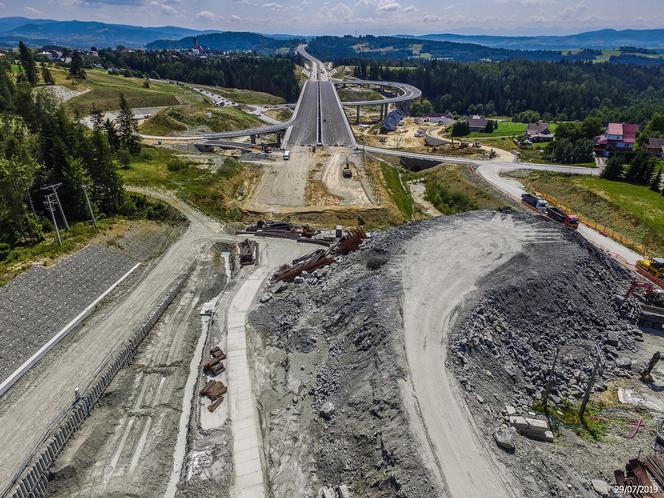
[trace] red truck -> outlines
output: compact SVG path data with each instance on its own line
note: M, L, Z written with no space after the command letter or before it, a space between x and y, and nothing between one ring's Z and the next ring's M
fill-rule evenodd
M558 208L553 206L549 206L546 211L547 216L548 216L555 221L562 223L568 227L575 230L578 229L579 221L578 216L568 214Z

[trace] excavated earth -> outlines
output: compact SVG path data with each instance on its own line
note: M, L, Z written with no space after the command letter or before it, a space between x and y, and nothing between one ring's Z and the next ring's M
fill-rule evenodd
M532 230L508 261L482 277L464 298L447 338L447 365L441 356L440 369L449 369L479 433L482 449L502 465L513 493L522 496L596 496L589 481L600 477L609 482L613 469L652 439L638 436L628 444L619 438L597 441L577 436L573 430L557 429L555 443L537 442L515 435L516 450L507 454L495 445L492 434L504 424L505 405L513 405L521 414L533 409L541 394L556 347L561 349L551 400L554 406L577 402L593 367L595 344L602 350L601 370L593 398L606 393L617 378L632 376L628 360L637 356L642 333L635 327L633 314L618 311L613 296L624 293L630 274L571 230L530 214L507 211L470 213L409 224L372 236L358 252L339 258L335 264L306 276L303 283L269 287L250 316L253 345L257 353L254 367L268 472L274 497L317 496L322 487L348 486L354 496L383 497L447 496L413 428L401 393L409 375L404 338L404 263L413 240L498 219ZM436 272L435 263L427 271Z

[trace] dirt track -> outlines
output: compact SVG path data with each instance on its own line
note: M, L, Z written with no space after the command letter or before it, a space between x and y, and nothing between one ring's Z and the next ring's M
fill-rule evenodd
M499 469L479 439L465 402L461 399L453 377L446 368L448 334L466 297L474 290L477 281L494 269L505 263L520 250L523 241L538 237L532 228L499 213L479 219L456 220L453 229L441 229L418 236L409 243L403 269L403 298L406 353L415 400L415 410L410 410L412 431L423 441L428 441L429 448L423 450L431 468L436 469L450 496L464 498L491 496L495 498L513 496L512 487L502 477L507 474Z

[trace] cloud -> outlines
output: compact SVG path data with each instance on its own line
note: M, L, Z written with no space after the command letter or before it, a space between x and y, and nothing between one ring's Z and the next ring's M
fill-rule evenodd
M175 2L171 1L163 2L165 3L160 3L156 1L151 1L149 5L159 9L163 15L172 16L176 16L181 14L176 8L172 6Z
M379 11L395 11L400 9L401 5L397 2L389 0L384 0L386 1L381 1L377 7L378 12Z
M0 9L5 9L6 7L6 5L2 2L0 2Z
M414 5L410 5L402 9L403 12L415 12L418 10Z
M146 0L79 0L78 5L86 7L98 7L104 5L112 5L135 6L141 6L146 4Z
M270 9L274 11L277 11L283 9L283 5L280 4L275 2L267 2L262 5L264 9L265 8Z
M42 11L33 7L29 6L24 6L24 10L28 15L37 16L42 16L46 14Z
M223 20L223 17L215 13L208 10L204 10L199 12L195 15L196 20L197 19L202 20L215 21L219 21Z
M427 14L421 19L426 23L433 23L442 21L442 19L440 16Z

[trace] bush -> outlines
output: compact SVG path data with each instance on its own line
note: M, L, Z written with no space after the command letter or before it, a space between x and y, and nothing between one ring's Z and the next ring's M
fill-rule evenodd
M456 121L452 127L452 136L459 137L468 135L470 132L469 122L465 121Z
M9 244L5 243L0 243L0 261L5 260L11 252L11 248Z
M174 158L170 159L169 159L166 165L168 171L175 172L185 170L187 169L189 165L184 161L180 159Z

